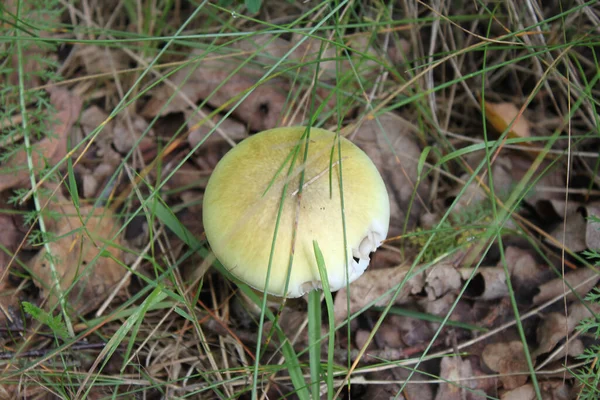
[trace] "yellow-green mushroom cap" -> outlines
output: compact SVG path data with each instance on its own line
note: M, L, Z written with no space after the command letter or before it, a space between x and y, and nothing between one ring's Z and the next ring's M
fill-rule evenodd
M288 127L267 130L245 139L226 154L213 171L206 188L203 203L203 222L207 239L216 257L236 278L254 288L272 295L287 297L298 297L315 288L322 288L320 274L314 252L313 241L317 242L323 254L330 290L335 291L358 278L368 266L371 254L386 237L390 219L389 200L385 185L377 169L365 153L347 139L341 137L341 164L338 155L338 140L335 133L312 127L309 132L308 155L304 163L306 127ZM344 244L344 230L340 192L340 165L343 185L343 198L347 248ZM304 184L300 193L299 185L301 172L304 171ZM272 247L273 255L268 283L267 274ZM296 151L296 161L290 173L290 166ZM281 203L282 208L277 229L276 224ZM293 253L293 260L290 268L290 258ZM294 245L293 234L294 230L296 234ZM286 182L287 192L283 193ZM289 283L286 291L288 273Z

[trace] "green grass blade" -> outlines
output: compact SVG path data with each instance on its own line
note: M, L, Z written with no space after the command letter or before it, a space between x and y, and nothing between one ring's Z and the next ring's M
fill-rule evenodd
M309 349L309 360L311 380L310 386L313 399L320 399L321 366L320 356L321 354L321 345L320 341L321 337L321 306L320 291L312 289L308 294L308 327Z
M333 359L335 347L335 327L333 301L333 297L330 289L326 267L323 255L317 242L313 240L313 247L322 284L323 291L327 309L328 325L328 342L326 379L327 387L327 399L329 400L333 399L334 392L333 379L333 371L334 361Z

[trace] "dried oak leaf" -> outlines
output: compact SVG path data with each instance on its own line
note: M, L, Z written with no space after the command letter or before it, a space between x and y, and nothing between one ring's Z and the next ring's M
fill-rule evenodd
M512 103L505 102L503 103L493 103L485 101L486 118L490 123L498 132L502 133L510 126L508 137L513 138L527 138L531 136L531 130L529 122L523 115L519 115L520 110Z
M288 56L288 58L281 63L282 68L288 68L297 67L301 72L307 76L312 75L316 70L317 65L316 60L324 60L319 62L319 69L321 80L330 80L336 78L336 50L334 46L325 44L321 52L323 40L315 37L310 37L301 42ZM259 65L263 70L265 66L270 66L281 60L300 40L304 39L303 35L299 34L295 34L290 41L271 35L266 34L262 35L255 35L249 38L237 42L233 45L244 52L241 56L246 57L254 56L252 62Z
M65 205L51 205L52 210L60 215L52 226L54 235L57 239L48 243L49 255L45 247L32 259L31 269L35 284L40 287L46 297L50 306L56 304L57 298L55 280L51 271L49 256L53 260L61 290L67 297L70 306L82 314L92 311L106 298L126 274L127 270L118 261L122 259L121 242L119 237L113 238L119 226L110 210L86 205L79 208L80 218L75 207L70 204ZM128 281L122 288L126 288Z
M506 273L502 267L479 267L475 275L468 285L465 295L471 298L485 300L493 300L502 298L507 296L509 292L506 282ZM462 276L465 281L470 277L473 271L473 268L463 268L461 271Z
M348 293L346 288L339 290L334 301L334 310L336 325L340 323L350 315L358 311L404 281L411 267L399 266L394 268L372 269L368 270L357 280L350 284L349 300L350 308L348 311L347 302ZM410 295L418 293L423 289L424 282L423 273L416 273L413 271L411 276L405 282L398 296L395 300L395 304L401 304L407 302ZM393 294L393 292L384 296L374 304L378 306L384 306L390 301Z
M213 124L204 123L200 125L196 125L204 118L199 113L194 110L186 109L184 113L187 123L188 129L191 130L187 138L190 147L195 148L213 129ZM232 119L226 118L218 127L227 135L227 139L234 141L239 141L247 137L248 135L246 127L242 124ZM202 147L214 143L220 143L224 142L224 138L219 133L215 131L206 140ZM212 118L212 123L218 123L222 116L217 115ZM209 114L210 110L204 110L204 114Z
M584 207L585 211L585 215L587 219L586 230L585 242L588 249L600 249L600 221L600 203L594 203L588 205Z
M386 399L409 400L433 400L433 392L432 385L421 383L429 378L423 374L404 369L397 368L393 370L385 369L368 373L365 380L366 390L360 397L366 399ZM382 384L369 384L369 381L376 381ZM409 380L405 385L398 382ZM391 383L382 383L387 381Z
M585 250L587 247L586 240L587 222L584 217L579 211L568 214L565 218L565 223L561 223L549 233L556 241L546 240L544 241L553 246L556 246L556 242L568 249L574 252L579 252Z
M115 148L119 153L124 154L130 151L136 144L141 148L152 146L153 142L150 137L154 136L153 130L149 129L149 125L144 118L138 115L123 115L123 117L118 118L114 126L112 142Z
M586 268L581 268L567 273L566 273L564 277L559 277L554 279L539 286L539 292L533 299L533 304L538 305L558 296L564 294L568 293L567 300L570 301L577 299L577 296L571 292L571 288L578 286L575 291L579 296L583 296L589 292L596 284L600 280L600 276L593 270Z
M490 184L485 172L480 175L482 181L472 180L464 191L462 186L458 186L448 192L448 198L444 200L447 202L459 196L457 203L452 210L458 212L465 210L470 210L488 196L482 185L481 181L486 185ZM510 190L514 185L515 181L511 174L512 163L510 158L499 156L492 165L492 181L494 185L494 191L497 196L501 198L508 194ZM473 154L468 161L469 165L475 166L482 162L483 152L478 154ZM469 181L470 174L464 174L459 178L463 181Z
M0 243L1 247L0 252L0 291L7 283L8 275L4 273L7 267L14 254L25 235L16 225L12 215L0 213L0 225L2 228L0 231Z
M456 302L457 297L457 293L447 293L441 297L434 300L430 300L424 297L419 298L417 303L422 309L426 313L442 317L445 317L450 311L453 306ZM458 302L451 315L449 320L468 323L474 323L471 313L471 308L467 302ZM433 330L437 330L441 324L438 322L429 322L429 325Z
M505 259L511 278L512 283L517 296L522 299L527 298L530 302L533 294L541 282L543 282L548 273L548 268L537 263L531 251L512 246L508 246L505 250ZM500 260L497 266L502 268L502 260Z
M447 293L460 289L462 283L460 274L451 263L440 262L427 270L425 281L425 290L430 300L434 300L441 297Z
M88 75L97 74L114 73L129 68L129 57L123 52L114 48L110 48L106 46L101 46L86 45L77 47L77 52L75 55L76 64L84 66Z
M522 180L531 170L531 158L515 153L502 153L497 157L492 165L492 179L496 196L503 198L510 194L516 183ZM531 204L536 204L540 201L561 198L562 194L552 188L565 188L564 170L552 166L550 162L543 161L535 171L537 182L526 194L526 201ZM459 200L461 206L469 206L478 201L487 197L486 193L479 182L473 181ZM467 163L474 169L485 162L485 151L471 152L466 158ZM490 180L484 171L481 175L482 183L488 185ZM463 189L461 187L452 191L450 195L455 197ZM470 178L470 174L462 174L461 179L466 181ZM551 190L542 190L547 187Z
M473 378L474 374L470 360L463 360L458 357L443 357L440 366L440 378L446 382L440 384L435 400L482 400L488 398L483 391L477 389L477 380L468 380L468 378Z
M405 345L410 347L415 346L421 343L428 342L433 336L435 332L431 327L430 323L422 319L393 315L389 317L391 326L395 328L397 334Z
M174 112L181 112L193 106L201 99L207 100L209 105L216 108L223 106L228 109L234 106L242 95L252 89L251 94L233 110L233 115L247 123L251 130L260 131L276 127L282 117L287 98L287 83L276 78L264 81L255 87L260 77L256 72L249 68L242 68L233 75L229 76L241 62L236 56L231 58L205 59L198 63L192 60L189 66L183 68L173 75L171 80L179 89L176 96L167 103L176 89L166 84L155 91L152 98L146 105L141 114L146 117L153 117L159 114L164 115ZM192 58L198 55L194 54Z
M554 348L566 335L571 333L582 320L593 317L592 312L597 314L600 310L600 305L593 303L587 304L577 303L569 306L567 316L562 313L556 312L548 314L542 323L538 326L537 333L539 347L532 353L534 357L548 352Z
M539 381L542 397L545 400L569 400L574 398L572 388L567 385L563 379L558 380ZM502 393L500 397L501 400L533 400L537 398L534 386L531 384L526 384L519 387Z
M415 135L409 126L402 118L391 113L387 113L380 116L375 120L365 120L358 128L354 141L374 162L381 174L389 190L391 219L390 226L390 236L401 234L406 218L406 210L411 210L408 218L409 226L416 224L421 213L423 201L426 197L429 190L429 181L423 180L417 188L417 195L413 200L413 193L418 177L418 162L421 151L415 140Z
M38 45L38 41L30 40L26 40L23 44L21 53L14 51L7 51L3 47L3 67L6 59L10 64L9 72L7 75L8 85L17 87L20 83L20 73L27 77L23 81L24 89L30 89L42 85L42 72L46 70L49 60L56 61L56 57L55 52L52 52L48 46ZM34 26L56 26L60 24L60 19L56 13L53 13L43 7L37 7L34 3L11 0L4 0L2 3L2 23L0 23L0 27L11 26L16 26L18 16L21 21L30 21L30 29L34 29L35 34L43 44L43 40L51 37L55 34L55 30L37 28ZM19 62L23 62L22 69L19 67ZM4 41L4 45L8 46L8 42ZM14 18L14 22L10 20Z
M34 144L31 149L31 153L33 168L37 171L42 169L47 165L55 165L66 155L68 135L80 112L82 104L82 100L76 95L62 88L54 88L49 90L50 94L50 101L57 111L56 118L57 122L48 127L49 136ZM26 183L29 179L29 171L27 165L27 153L25 149L21 149L10 158L6 162L0 170L0 191L19 186Z
M487 367L501 375L499 378L505 389L513 389L523 385L529 377L525 374L521 375L510 375L514 373L527 371L527 363L522 342L518 341L512 341L510 342L503 342L488 344L484 349L482 353L482 358Z
M536 400L536 394L534 386L531 384L525 384L525 385L512 389L503 393L500 397L501 400Z
M516 182L520 181L528 174L533 173L536 178L536 183L527 193L525 199L529 204L535 204L539 201L555 199L564 199L564 194L562 191L566 184L566 176L564 168L558 168L556 163L554 166L550 160L545 160L539 165L535 171L531 171L532 165L530 157L523 156L512 152L509 157L511 162L510 171L513 181L511 182ZM557 188L561 190L553 190Z
M1 247L0 252L0 323L4 323L6 317L5 312L9 313L13 310L18 310L18 301L16 288L9 282L9 271L7 269L14 254L25 235L15 224L15 220L11 215L5 214L0 214L0 226L2 226L0 233L0 243Z

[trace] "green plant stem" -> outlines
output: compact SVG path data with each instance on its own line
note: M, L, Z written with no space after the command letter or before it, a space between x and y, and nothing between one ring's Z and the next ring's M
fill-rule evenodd
M320 358L321 354L321 297L321 291L315 290L311 290L308 294L308 323L309 345L309 360L311 379L311 391L313 399L320 399L321 366L321 362Z
M40 230L45 237L47 230L41 211L41 205L37 193L34 189L37 185L35 174L36 167L33 163L32 152L32 144L29 136L28 113L25 97L25 74L23 48L24 41L18 39L16 42L17 49L17 53L19 89L19 104L22 117L22 122L24 145L26 150L27 162L32 190L32 196L34 203L35 209L39 216L38 221ZM60 284L60 280L50 246L48 240L44 238L44 247L48 255L48 262L55 287L49 289L49 296L54 292L58 300L67 330L70 337L75 337L73 326L67 311L66 303L64 294ZM16 23L18 28L15 31L17 36L21 36L21 31L19 27L22 22L20 18L21 4L22 3L18 2Z

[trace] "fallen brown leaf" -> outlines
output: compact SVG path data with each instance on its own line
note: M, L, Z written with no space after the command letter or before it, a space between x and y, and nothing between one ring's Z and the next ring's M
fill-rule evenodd
M17 249L24 237L24 233L16 226L13 216L0 213L0 225L2 228L0 231L0 245L3 247L0 250L0 291L7 282L8 275L4 272L13 256L13 254Z
M469 297L484 300L493 300L502 298L508 295L508 288L506 282L506 274L503 268L499 267L480 267L470 283L465 294ZM463 279L466 280L471 276L473 269L471 268L463 268L461 271Z
M435 400L482 400L487 398L484 392L477 390L477 380L467 380L474 377L471 362L468 360L463 360L458 357L442 357L441 364L440 378L447 382L440 384Z
M446 316L455 302L458 294L452 293L447 293L441 297L434 300L431 300L427 298L419 298L418 303L421 307L426 313L438 316ZM438 329L441 323L435 322L429 322L429 325L434 329ZM452 320L456 320L458 315L456 308L451 317Z
M574 392L571 387L568 386L563 379L556 379L558 380L541 381L539 383L543 400L569 400L574 398ZM532 400L536 399L536 393L533 384L526 384L519 387L502 393L500 397L501 400Z
M227 109L231 109L246 91L252 90L251 94L233 110L233 115L245 122L253 130L260 131L276 127L283 116L283 112L287 99L287 84L279 79L273 79L262 82L256 86L258 79L255 72L244 68L229 77L241 61L234 57L227 59L205 59L199 65L194 61L188 66L180 70L172 76L171 81L181 89L177 92L186 96L192 104L177 95L163 108L174 92L173 88L169 86L163 86L156 90L152 98L146 105L141 114L146 117L153 117L159 114L164 115L174 112L182 112L189 108L201 99L207 100L209 105L216 108L223 106ZM197 57L197 53L191 57Z
M590 218L590 217L594 217L598 220L600 220L600 203L595 203L587 205L584 207L587 219L586 230L585 242L588 249L600 249L600 223Z
M524 385L505 392L501 395L500 400L532 400L536 399L536 394L533 384L526 384Z
M203 118L200 114L189 109L185 109L184 113L187 123L188 129L191 130L187 139L190 147L194 148L212 131L212 125L206 123L196 126ZM227 135L228 139L235 141L239 141L247 137L248 135L246 127L242 124L230 118L226 118L219 126ZM220 143L224 142L224 138L216 132L206 139L206 141L203 146L213 143ZM213 123L218 123L223 116L217 115L211 119ZM208 110L204 110L207 115L211 112Z
M348 311L347 302L347 298L348 294L346 288L339 289L334 302L334 310L336 325L340 323L350 315L358 311L368 304L374 301L386 292L401 283L405 278L410 268L405 266L399 266L394 268L374 269L369 269L357 280L350 284L349 291L349 298L350 308ZM395 304L401 304L406 301L411 294L419 293L423 288L423 273L418 273L408 278L395 301ZM391 299L391 294L388 294L374 304L380 306L386 305Z
M138 144L139 147L143 148L145 143L146 147L153 145L153 141L149 138L155 135L152 129L148 130L149 125L140 115L130 115L132 116L123 115L123 118L118 118L114 126L112 140L114 147L119 153L124 154L130 151L137 142L141 140Z
M15 251L17 250L19 245L24 237L24 233L16 226L13 216L6 214L0 214L0 225L2 228L0 231L0 244L2 248L0 250L0 323L3 324L8 314L12 313L17 314L19 309L18 304L17 290L9 281L9 272L8 267Z
M530 158L514 152L504 152L494 159L492 166L492 175L495 195L504 199L513 189L515 185L529 173L532 167ZM540 188L565 188L564 170L551 166L549 161L543 161L535 171L537 183L526 195L525 200L529 203L535 205L539 201L555 199L564 199L564 193L552 190L540 190ZM481 183L475 180L471 184L462 195L459 201L460 207L470 206L487 197L486 192L481 185L489 185L490 180L487 173L481 173ZM485 162L485 151L478 151L468 155L467 162L473 169ZM463 187L459 187L450 192L450 196L456 197ZM470 178L470 174L463 174L460 179L465 181Z
M103 47L86 44L88 45L77 47L76 53L73 57L78 61L75 63L83 66L88 74L115 73L129 68L129 59L125 53L113 47L103 46Z
M55 165L66 155L68 134L72 126L78 117L81 109L82 101L79 97L62 88L54 88L49 90L50 94L50 101L57 111L56 119L57 123L48 127L50 133L49 136L32 145L31 154L33 168L37 171L42 169L47 165ZM22 185L28 182L29 178L29 171L27 165L27 150L21 149L10 158L6 162L0 170L0 191Z
M523 372L527 371L527 362L525 357L523 344L519 341L513 341L509 342L503 342L488 344L484 349L482 355L483 362L492 370L502 375L499 378L505 389L513 389L523 385L529 377L525 374L521 375L509 375L518 372Z
M423 201L426 197L429 190L429 182L424 179L417 188L417 195L413 200L413 193L418 177L417 165L421 151L415 140L415 135L409 126L398 116L391 113L380 115L376 120L365 120L358 128L354 141L371 159L375 164L380 172L388 188L390 197L390 211L391 219L389 236L395 236L401 234L407 215L407 210L411 210L408 219L408 227L415 225L421 213Z
M324 42L318 38L308 37L288 55L288 59L284 60L283 64L286 68L297 67L300 71L307 76L312 75L316 70L317 63L315 61L321 59L329 60L320 62L319 69L321 76L321 80L330 80L336 78L336 50L334 46L330 44L324 47L321 53L321 46ZM273 65L287 54L300 40L304 39L303 35L299 34L295 34L290 41L271 35L255 35L251 39L241 40L235 43L235 47L243 51L242 56L247 57L251 55L258 54L252 60L261 67Z
M460 272L456 270L452 264L448 263L440 262L427 270L425 274L425 290L430 300L434 300L444 295L449 292L455 291L461 288L462 284Z
M18 87L21 73L25 76L23 83L25 89L31 89L40 86L43 81L40 72L46 69L49 61L56 61L56 55L46 46L39 45L34 40L28 40L23 42L21 55L15 51L10 51L6 52L6 48L3 48L3 58L6 56L10 64L9 72L7 75L7 85ZM0 28L4 22L11 25L17 21L11 21L11 17L18 17L20 21L36 21L36 25L42 22L46 26L55 26L60 23L56 13L53 13L46 9L38 7L32 3L24 3L13 0L4 0L2 3L3 20L0 24ZM55 33L51 30L37 28L35 31L38 37L43 40L51 37ZM23 63L21 71L19 67L19 60Z
M125 276L127 271L119 262L122 258L121 243L119 237L112 239L118 228L117 222L110 210L86 205L79 208L81 220L74 205L68 204L63 205L51 205L50 209L61 216L52 226L54 236L59 238L48 243L49 255L45 247L31 261L31 270L35 283L42 291L51 307L58 301L55 283L48 257L52 257L62 292L67 294L67 298L71 306L82 314L90 312L105 299L120 280Z
M508 133L508 137L513 138L527 138L531 136L530 123L523 115L519 116L520 110L512 103L505 102L503 103L493 103L485 101L486 114L486 118L499 133L504 132L512 122L512 125Z
M538 327L537 333L538 339L538 348L531 354L535 356L546 353L552 350L566 335L571 333L582 320L593 317L592 312L596 313L600 312L600 305L596 303L584 304L579 302L568 307L568 312L566 317L563 313L556 312L546 315L544 320Z
M549 273L548 268L537 263L534 258L531 251L512 246L508 246L505 250L505 261L511 277L511 281L514 287L515 294L521 299L526 299L529 303L534 293ZM502 260L500 260L497 267L502 268Z
M399 336L405 346L411 347L428 341L433 337L434 333L429 322L425 321L422 319L408 317L396 315L392 315L388 317L390 320L389 329L394 331L395 335Z
M579 252L587 249L586 238L586 233L588 224L583 215L577 211L569 214L565 217L565 223L561 223L549 233L557 241L545 240L547 243L555 247L557 242L562 245L567 249L574 252Z
M577 299L577 296L571 292L571 288L587 282L574 291L580 296L585 296L596 284L600 280L600 276L593 270L586 268L581 268L574 271L567 272L563 277L556 278L539 286L539 292L533 299L533 304L538 305L547 301L561 294L567 294L567 300L570 301Z
M459 212L471 209L487 197L486 191L482 185L489 185L489 179L487 175L481 174L481 180L473 180L464 191L462 186L458 186L448 192L448 198L444 201L452 200L462 192L456 204L453 209L454 212ZM498 157L492 165L492 178L495 194L501 198L505 195L509 193L510 188L516 183L511 173L512 165L511 159L507 157ZM472 167L479 164L484 153L480 153L471 157L469 163ZM470 180L470 174L466 173L459 178L464 181Z

